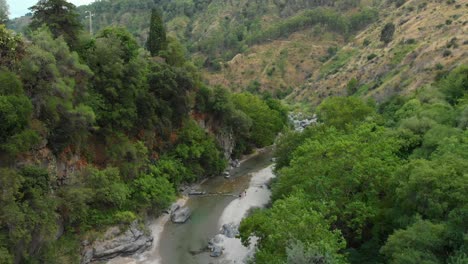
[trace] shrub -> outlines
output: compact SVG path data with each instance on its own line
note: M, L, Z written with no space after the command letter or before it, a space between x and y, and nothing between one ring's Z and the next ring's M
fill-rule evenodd
M357 91L358 85L359 84L356 78L352 78L348 83L347 85L347 89L348 95L352 95L353 94Z
M403 5L404 3L405 5L406 0L395 0L394 2L396 7L399 7Z
M443 57L447 57L451 55L453 53L449 50L447 49L443 51Z
M384 27L381 32L381 35L380 40L386 44L387 44L392 41L395 30L395 25L392 23L387 23Z
M367 56L367 60L371 60L375 58L376 57L378 56L374 53L371 54Z
M371 41L369 39L365 39L363 42L363 46L366 46L370 45Z
M455 37L454 37L447 43L446 48L458 48L458 45L457 40L459 40Z

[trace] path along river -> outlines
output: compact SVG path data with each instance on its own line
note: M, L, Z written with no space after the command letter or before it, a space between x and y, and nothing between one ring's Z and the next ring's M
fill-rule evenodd
M216 195L196 196L191 196L187 199L178 201L193 210L191 218L185 224L174 224L168 221L168 216L163 216L155 220L150 227L155 238L153 248L146 252L132 257L115 259L108 264L222 264L243 263L243 259L253 251L242 246L239 239L224 237L223 245L225 249L223 255L218 258L210 257L210 253L202 250L207 247L209 240L218 234L223 224L232 223L238 224L250 208L265 206L270 200L270 191L264 186L273 177L271 161L271 150L264 150L259 153L243 161L239 168L232 169L230 178L216 177L210 179L199 185L199 190ZM240 193L246 191L245 197L239 197Z

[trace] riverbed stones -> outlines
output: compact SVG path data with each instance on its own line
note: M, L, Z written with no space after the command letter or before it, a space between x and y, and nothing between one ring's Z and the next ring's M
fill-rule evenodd
M239 226L233 223L228 223L230 224L224 224L222 227L222 234L229 238L235 238L239 233L238 228Z
M232 168L238 168L240 165L240 161L237 159L233 159L235 160L230 160L230 161L229 163Z
M210 254L211 257L219 257L221 256L223 252L223 248L222 247L218 245L214 245Z
M296 113L298 114L292 113L291 112L288 116L288 117L290 121L293 125L295 130L301 132L307 127L309 126L317 123L317 117L315 114L310 118L305 118L302 113Z
M206 193L205 191L191 190L189 193L189 195L193 196L200 195L205 195Z
M224 248L222 245L224 239L223 239L222 235L219 234L214 237L208 242L208 247L210 250L211 251L210 256L213 257L220 257L223 253Z
M188 220L191 215L191 210L187 207L182 207L184 208L180 208L171 214L171 221L174 223L184 223Z

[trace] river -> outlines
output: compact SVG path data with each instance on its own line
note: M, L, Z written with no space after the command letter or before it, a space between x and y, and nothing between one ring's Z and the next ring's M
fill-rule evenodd
M243 161L239 167L232 170L230 178L218 177L210 178L198 186L199 190L212 194L222 193L222 195L192 196L182 202L192 210L191 218L185 224L174 224L168 220L168 216L164 216L157 219L150 225L155 241L152 249L139 255L127 258L121 258L110 261L111 264L128 264L132 263L143 264L219 264L242 263L242 260L250 250L241 246L239 239L230 239L225 237L224 245L225 249L223 255L218 258L210 257L208 251L203 251L207 246L210 239L220 233L220 229L223 224L232 222L239 223L241 219L250 208L263 206L269 201L270 191L263 185L273 177L271 163L272 151L267 149ZM246 196L239 198L239 193L247 192Z

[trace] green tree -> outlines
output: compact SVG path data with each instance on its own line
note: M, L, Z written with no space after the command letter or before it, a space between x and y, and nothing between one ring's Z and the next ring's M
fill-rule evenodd
M434 264L439 264L444 263L446 242L446 227L442 224L437 224L427 221L419 219L407 228L403 230L397 230L389 237L387 243L382 247L381 251L387 258L391 264L417 264L421 263Z
M349 125L357 124L363 121L368 117L374 114L375 110L364 102L360 98L352 97L329 97L322 102L317 109L319 120L325 123L326 125L333 126L339 129L345 129Z
M461 98L467 94L468 90L468 65L463 65L450 72L450 73L437 84L445 95L448 102L453 105L457 103Z
M0 69L0 118L2 121L0 125L0 149L8 153L12 157L19 152L27 151L33 144L38 142L39 139L37 133L29 129L29 123L32 112L32 105L30 100L24 93L22 84L16 75L8 71Z
M302 264L306 263L311 264L330 264L337 263L336 258L333 257L333 255L327 252L320 251L316 246L312 245L307 245L300 241L294 241L290 242L286 250L287 258L286 264Z
M453 137L442 140L441 145L432 156L432 160L417 159L412 161L398 169L392 181L397 184L393 187L396 193L392 195L395 208L399 213L394 216L396 218L400 217L404 219L412 216L415 212L427 219L442 220L447 219L450 213L456 210L461 210L462 206L468 202L468 199L463 194L468 191L468 182L465 171L468 170L468 163L464 159L468 155L463 154L463 149L467 147L466 134L464 138L458 139Z
M9 253L7 249L2 246L0 246L0 262L2 263L9 264L13 264L13 256Z
M152 174L143 174L138 177L133 183L133 196L139 208L151 208L152 210L161 211L168 207L175 198L175 191L173 186L168 179Z
M271 209L267 210L257 210L250 216L242 221L240 228L242 242L247 246L250 242L250 236L255 236L259 238L259 244L255 256L255 263L263 264L270 263L276 264L285 263L288 258L293 258L291 250L287 250L288 244L294 241L299 241L306 245L307 251L314 251L322 256L326 256L334 262L331 263L345 263L344 258L338 252L346 246L340 232L336 230L332 231L330 229L331 220L323 217L328 214L327 205L308 201L303 194L296 194L274 203Z
M216 175L220 174L225 167L226 163L221 152L218 148L213 137L205 132L194 120L190 120L184 124L184 126L179 134L177 145L174 151L174 155L182 161L189 170L185 180L191 181L199 177Z
M15 69L18 65L20 60L24 57L25 53L25 47L24 43L22 39L19 35L14 33L6 28L3 24L0 23L0 65L7 68L11 70Z
M121 209L127 202L130 196L130 190L128 186L123 182L120 176L119 170L116 168L107 168L103 170L93 169L95 168L89 168L86 176L87 180L87 184L89 188L93 190L94 196L92 202L98 205L107 208L110 206Z
M21 61L21 74L25 91L33 103L33 117L38 119L46 126L50 146L56 154L72 143L78 148L84 142L88 135L90 126L94 123L95 117L94 111L83 102L88 101L88 84L92 73L88 66L82 63L76 52L71 52L63 38L54 39L49 31L45 27L33 32L31 38L33 44L28 46L29 56Z
M381 32L380 40L386 44L387 44L393 40L393 36L395 31L395 25L392 23L387 23L384 27Z
M76 6L64 0L40 0L37 4L29 8L33 14L30 26L33 30L37 29L45 25L49 28L55 38L63 36L65 40L72 50L76 50L78 43L78 35L82 28L79 17L79 15L76 11Z
M136 178L146 167L148 162L148 150L145 146L141 141L132 142L130 138L120 133L110 136L106 137L107 153L108 159L109 157L108 163L120 169L120 174L127 180Z
M154 64L151 68L151 72L148 77L149 87L149 92L159 99L159 107L158 111L161 118L169 119L173 125L179 126L187 116L190 108L189 93L194 90L194 80L188 75L187 71L181 68L173 67L169 67L165 64Z
M34 167L27 167L21 171L17 171L10 169L0 168L0 184L3 194L0 198L0 230L3 234L0 237L0 245L6 240L9 252L14 256L15 263L22 263L26 262L40 250L41 246L50 242L54 239L57 229L57 215L55 211L57 203L49 193L50 188L48 175L46 171L42 169ZM41 240L35 240L40 236Z
M362 243L362 234L369 231L370 223L374 222L382 212L380 206L383 201L381 195L387 189L388 180L400 161L396 154L400 144L397 139L390 137L386 130L373 124L366 123L356 128L350 133L341 132L333 128L316 128L311 136L292 153L293 158L288 166L278 170L279 178L273 188L273 199L282 199L297 190L303 190L311 201L319 201L328 202L333 205L330 210L332 215L336 215L337 219L334 226L339 228L349 243L354 244Z
M160 50L157 54L158 54L164 58L165 58L167 63L173 66L175 66L179 67L183 66L186 61L185 56L186 50L185 52L185 47L176 39L172 37L168 37L167 40L167 44L164 50Z
M245 113L252 120L252 124L250 134L247 140L257 147L263 147L272 144L276 136L283 128L285 124L284 116L281 109L270 109L269 105L258 97L249 93L242 93L240 94L234 94L232 97L235 107Z
M96 40L85 56L89 66L94 73L94 78L92 83L91 96L89 102L96 114L96 121L101 128L107 129L113 131L128 131L132 129L138 120L137 98L142 95L146 85L146 80L147 62L139 51L138 44L132 35L124 28L106 28L97 34Z
M193 177L192 172L188 170L179 158L172 157L167 155L165 155L158 160L154 166L150 166L149 170L150 170L151 174L166 178L176 186L178 186L185 181L186 182L194 180Z
M0 125L0 143L5 143L8 138L22 131L27 126L32 110L32 105L30 101L23 92L21 83L15 75L10 72L0 71L0 81L5 81L0 83L0 118L2 121Z
M359 83L356 78L352 78L347 84L347 91L348 95L352 95L357 92L358 87Z
M146 45L152 56L158 56L159 52L165 49L167 45L166 35L166 31L164 25L161 12L156 9L152 9L151 16L150 25L150 29Z
M4 24L8 21L9 11L9 7L7 2L5 1L7 0L0 0L0 24Z

